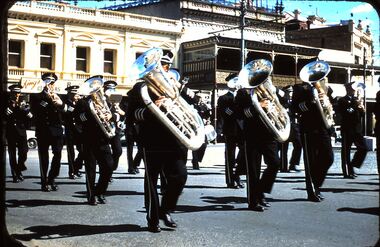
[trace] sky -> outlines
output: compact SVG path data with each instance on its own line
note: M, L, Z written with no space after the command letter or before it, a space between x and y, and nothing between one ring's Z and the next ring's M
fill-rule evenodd
M356 24L360 20L362 20L362 25L365 30L369 24L373 39L375 51L374 57L375 61L375 65L380 66L380 44L379 40L380 26L380 22L379 17L375 9L369 4L364 2L336 1L315 1L293 0L283 0L284 7L286 12L292 12L296 9L301 10L301 16L306 17L310 15L314 15L322 17L326 20L326 23L338 23L342 20L347 20L352 19ZM78 0L78 6L82 7L101 8L112 5L125 3L121 0L113 1L82 1ZM275 6L276 0L258 0L259 4L262 3L263 7L267 6L270 8Z

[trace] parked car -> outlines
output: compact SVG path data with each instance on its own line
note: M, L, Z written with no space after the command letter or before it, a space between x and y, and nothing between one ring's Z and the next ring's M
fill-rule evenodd
M31 149L36 149L38 144L37 141L37 139L35 135L35 131L33 130L27 130L27 140L28 148Z

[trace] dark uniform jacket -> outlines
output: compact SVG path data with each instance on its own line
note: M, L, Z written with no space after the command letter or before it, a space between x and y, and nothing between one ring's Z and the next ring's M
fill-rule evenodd
M92 112L91 111L89 103L90 97L86 97L79 100L75 109L75 119L77 123L82 125L82 129L83 129L82 133L83 141L88 144L93 145L104 145L109 144L110 139L107 137L101 128Z
M315 100L319 100L314 98L312 91L312 87L309 83L303 82L305 83L294 85L293 90L293 98L291 106L291 111L298 115L300 122L299 122L301 130L306 133L309 132L313 132L322 130L326 130L321 113L319 110Z
M362 133L362 126L361 122L364 115L364 110L358 108L358 104L356 99L352 96L346 95L338 100L338 109L341 115L341 130L343 131L347 131L351 133Z
M146 83L143 82L137 82L134 86L128 93L128 104L127 115L128 121L132 121L139 125L139 133L138 140L139 144L151 151L172 152L180 151L182 152L186 150L185 146L181 143L163 123L163 122L154 115L146 106L142 99L140 91L141 87ZM152 94L149 89L149 93L153 103L157 99L157 95Z
M30 107L29 106L26 102L22 102L14 107L12 100L8 99L7 107L5 111L5 115L7 134L14 133L20 136L26 136L26 130L28 127L30 123L30 121L33 115L30 111Z
M237 117L244 120L244 136L246 140L258 142L259 141L275 141L274 136L267 127L261 119L260 115L256 111L253 105L252 106L252 101L251 97L249 93L246 89L241 89L237 91L236 99L235 100L237 108Z
M32 96L31 101L31 107L35 120L36 130L36 134L42 134L47 132L52 136L63 136L63 122L62 113L65 106L64 103L62 106L58 107L54 105L50 97L48 97L46 93L43 92Z
M225 135L239 136L241 129L239 125L238 124L236 108L234 100L234 94L231 92L227 92L227 93L219 97L218 100L217 105L217 109L218 119L220 119L222 123L222 133Z
M66 106L66 110L63 115L63 116L65 127L66 134L67 134L75 138L79 138L79 137L82 132L82 125L75 121L75 116L74 112L75 112L76 105L74 105L73 101L68 99L68 100L65 101Z

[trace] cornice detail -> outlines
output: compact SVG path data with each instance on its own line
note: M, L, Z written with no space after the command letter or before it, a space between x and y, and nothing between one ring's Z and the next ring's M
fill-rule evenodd
M57 32L49 28L49 29L40 33L36 33L36 36L39 37L50 37L57 38L62 37L60 36L62 35Z
M82 41L91 42L95 41L94 35L93 37L91 34L87 33L82 33L76 36L71 38L71 41Z

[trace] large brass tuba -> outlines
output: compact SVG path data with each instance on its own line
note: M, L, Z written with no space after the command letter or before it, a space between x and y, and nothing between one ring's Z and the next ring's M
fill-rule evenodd
M300 79L305 82L311 84L313 88L313 95L318 108L321 114L324 123L327 129L331 128L334 124L334 112L333 107L331 103L327 94L328 90L326 83L327 76L331 70L329 64L324 61L314 61L307 64L301 69L300 74Z
M152 48L138 57L132 66L130 77L132 79L138 79L143 78L147 83L141 87L141 95L144 102L148 108L157 118L161 120L166 127L178 138L181 143L191 150L196 150L201 146L205 139L205 133L203 121L196 110L191 106L179 95L178 82L175 77L164 71L161 65L160 61L163 54L162 49L158 48ZM157 107L149 96L148 87L150 88L152 92L158 96L164 96L165 99L161 107Z
M277 141L282 142L286 141L289 137L290 133L290 118L285 108L281 104L276 94L276 89L273 85L270 76L273 68L270 61L263 59L258 59L250 62L244 66L244 68L240 71L238 76L237 87L244 88L251 91L251 98L255 109L267 127L272 133ZM260 101L265 98L265 99L269 100L269 108L261 108Z
M88 101L91 112L99 125L101 129L108 138L111 138L115 136L115 127L112 122L106 119L106 115L111 114L111 112L106 102L103 90L103 78L100 74L89 78L80 86L78 90L78 94L89 97Z

